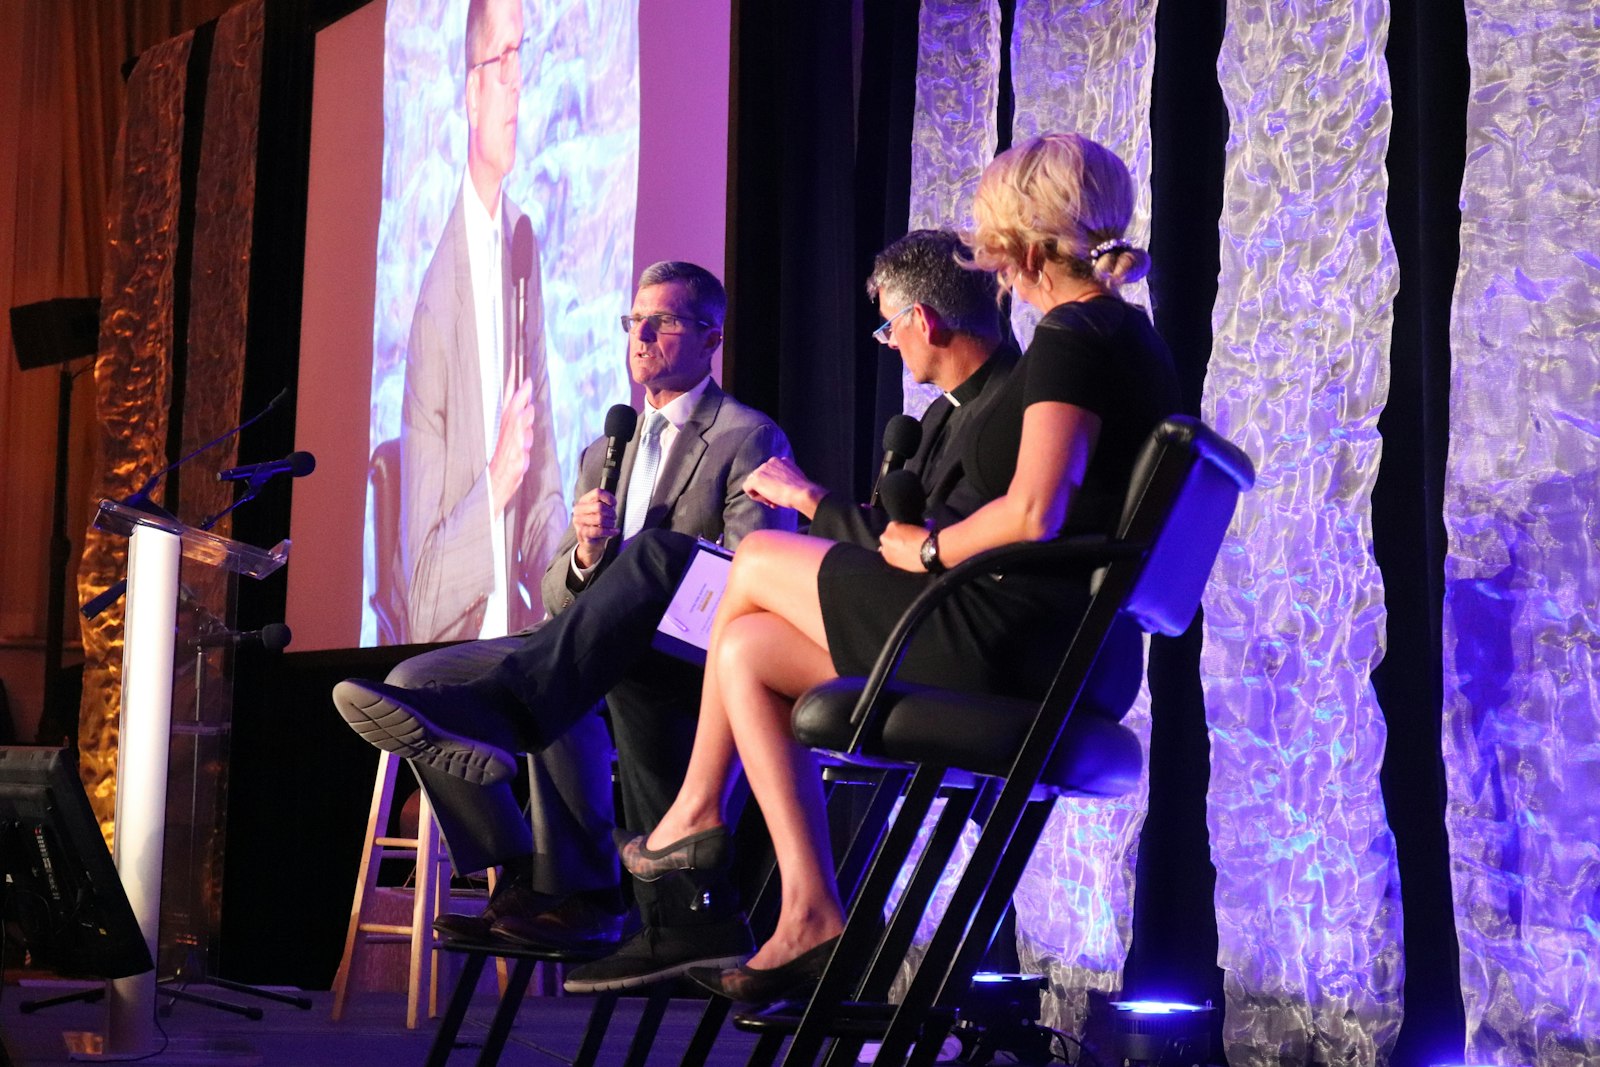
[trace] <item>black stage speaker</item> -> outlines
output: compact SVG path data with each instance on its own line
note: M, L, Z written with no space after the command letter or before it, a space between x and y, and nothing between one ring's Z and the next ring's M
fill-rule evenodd
M94 297L56 298L10 309L11 331L18 364L22 370L36 369L95 354L98 348L100 301Z

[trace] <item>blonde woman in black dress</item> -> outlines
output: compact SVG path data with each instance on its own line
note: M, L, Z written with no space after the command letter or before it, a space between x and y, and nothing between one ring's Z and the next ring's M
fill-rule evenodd
M997 272L1002 288L1045 313L1031 345L981 422L963 434L963 476L983 504L963 519L936 531L909 524L890 524L877 552L800 535L758 531L741 543L713 629L695 747L684 786L658 827L622 846L623 865L639 878L728 862L725 804L740 762L771 834L782 878L781 913L774 933L743 966L693 976L736 1001L763 1002L794 994L820 975L845 920L833 868L819 776L811 751L793 739L789 718L797 695L837 675L865 675L895 619L936 573L983 551L1010 543L1109 529L1115 521L1139 446L1157 423L1179 406L1171 357L1142 311L1117 297L1119 287L1146 274L1149 257L1123 240L1135 200L1132 181L1122 162L1103 146L1076 135L1055 133L1014 146L985 169L975 199L972 244L978 266ZM1041 695L1070 632L1059 621L1074 597L1087 601L1086 575L1048 580L983 580L952 600L907 652L902 678L969 690ZM934 310L882 291L878 301L892 343L910 355L942 326ZM1122 669L1142 670L1136 648Z

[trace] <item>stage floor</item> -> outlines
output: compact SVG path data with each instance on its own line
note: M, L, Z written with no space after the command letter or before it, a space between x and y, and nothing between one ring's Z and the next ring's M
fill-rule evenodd
M438 1023L434 1019L409 1032L404 1027L404 994L372 993L354 996L341 1022L330 1021L332 993L306 993L314 1004L310 1011L196 986L196 992L264 1008L264 1017L258 1021L194 1004L180 1003L160 1022L172 1040L169 1052L138 1061L147 1064L197 1063L181 1051L199 1045L238 1047L239 1053L203 1062L272 1067L406 1067L423 1064ZM0 1031L17 1067L56 1067L70 1062L63 1032L105 1030L105 1005L67 1004L23 1015L19 1005L83 987L87 984L25 979L19 986L8 980L0 994ZM570 1064L578 1051L593 1001L586 997L540 997L524 1004L500 1062L508 1067ZM689 1041L704 1002L684 999L671 1004L648 1061L652 1065L676 1064ZM602 1065L623 1063L644 1000L624 997L614 1014L599 1061ZM461 1040L473 1047L458 1047L450 1061L453 1066L473 1063L495 1007L491 995L477 998L461 1030ZM756 1038L725 1025L709 1062L710 1067L732 1067L745 1062Z

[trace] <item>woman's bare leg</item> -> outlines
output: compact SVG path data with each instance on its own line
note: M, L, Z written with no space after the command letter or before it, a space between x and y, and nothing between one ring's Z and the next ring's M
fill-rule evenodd
M781 877L781 910L775 932L750 961L752 968L771 968L784 964L843 930L844 916L836 885L820 776L810 748L794 740L790 723L794 695L835 676L829 653L776 613L757 611L731 619L721 638L717 668L723 703L740 758L773 842Z
M713 627L696 736L685 780L677 797L649 837L647 846L658 849L692 833L722 825L738 758L722 695L722 664L728 658L718 654L724 631L733 620L758 612L769 611L788 621L827 660L826 639L817 592L817 575L822 558L833 542L802 535L765 531L752 533L741 541ZM777 658L774 651L762 650L758 658L764 661ZM804 691L805 686L789 691L792 696Z

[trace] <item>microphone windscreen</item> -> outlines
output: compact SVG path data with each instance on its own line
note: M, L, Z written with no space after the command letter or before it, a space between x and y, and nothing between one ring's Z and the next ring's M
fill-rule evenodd
M920 420L903 413L892 416L885 425L882 441L884 451L903 457L909 457L916 452L920 444L922 433L922 426Z
M637 412L628 404L618 404L611 407L606 414L604 426L604 433L607 438L626 440L631 440L636 426Z
M270 651L278 651L287 647L292 642L292 633L289 627L282 623L269 623L262 627L260 634L260 639L264 648Z
M291 476L296 478L308 475L314 471L316 466L316 460L312 453L304 451L296 451L287 457Z
M918 525L922 524L926 498L921 482L915 474L902 469L885 473L879 484L879 498L890 519L896 522Z
M533 234L528 216L522 214L515 225L512 238L511 258L512 264L513 280L517 282L527 281L531 275L533 255Z

